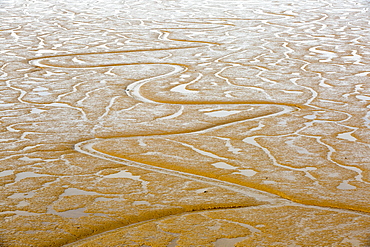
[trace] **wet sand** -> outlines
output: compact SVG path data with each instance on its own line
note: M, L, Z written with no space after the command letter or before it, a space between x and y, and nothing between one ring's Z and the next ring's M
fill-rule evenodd
M369 1L363 1L209 1L88 1L70 2L11 0L0 2L0 128L1 227L0 240L2 246L291 246L366 246L370 244L370 103Z

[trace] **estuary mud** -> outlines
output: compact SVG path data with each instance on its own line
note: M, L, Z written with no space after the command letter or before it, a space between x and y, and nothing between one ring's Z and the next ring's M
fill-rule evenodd
M3 246L321 246L368 246L370 239L370 143L369 38L369 1L247 1L96 1L84 0L77 2L10 0L0 2L0 96L0 126L1 230L0 241Z

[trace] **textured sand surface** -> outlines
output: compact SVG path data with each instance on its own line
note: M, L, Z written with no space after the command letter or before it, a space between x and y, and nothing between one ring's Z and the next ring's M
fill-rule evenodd
M361 0L276 1L152 0L99 1L83 0L79 1L3 0L0 4L0 194L0 246L212 246L370 246L370 70L369 1Z

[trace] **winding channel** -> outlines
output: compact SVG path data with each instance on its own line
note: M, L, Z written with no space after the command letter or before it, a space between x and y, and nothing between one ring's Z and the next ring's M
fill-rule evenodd
M136 81L128 85L125 90L122 90L122 94L126 93L126 95L140 102L155 104L195 105L246 105L250 106L273 105L278 106L283 109L279 112L252 118L247 118L242 120L234 121L198 130L181 133L159 134L140 136L125 137L109 138L109 140L118 139L136 139L144 137L161 137L201 133L226 127L233 125L237 123L241 123L253 120L260 120L266 118L274 117L294 111L301 110L302 106L280 103L255 103L246 101L244 104L239 102L235 103L208 103L204 102L199 104L194 104L190 102L172 103L166 103L153 100L140 93L141 87L155 80L164 78L178 74L179 75L188 70L185 65L173 63L153 63L149 62L131 63L122 63L86 65L82 64L74 65L58 65L46 62L44 61L51 58L56 59L64 57L70 57L90 55L100 55L118 53L126 53L160 51L166 51L184 49L198 48L201 46L192 46L190 47L176 47L156 49L143 49L123 51L113 51L105 53L83 53L56 55L35 58L28 60L30 64L41 68L43 67L73 69L84 69L100 67L126 66L135 65L164 65L172 68L173 70L167 73L160 75ZM94 149L94 145L106 139L95 138L75 144L75 150L81 153L102 159L118 163L127 164L128 160L131 166L135 166L144 169L191 179L195 181L199 181L204 182L254 197L262 201L271 201L271 193L243 186L233 183L180 171L172 170L145 164L107 154ZM275 197L275 202L287 202L279 197ZM186 84L182 84L185 90ZM267 194L269 198L265 196Z
M261 120L267 118L271 118L306 108L318 94L312 88L305 86L300 86L310 92L311 96L304 105L295 105L286 103L274 102L253 102L237 99L237 102L223 101L222 99L217 102L200 102L195 104L191 102L181 101L183 102L163 102L151 99L141 93L141 88L156 80L163 79L177 75L179 76L190 69L185 64L173 63L163 63L146 61L143 57L144 61L128 63L110 63L90 64L71 59L76 64L56 64L46 60L81 56L134 53L145 52L151 54L149 52L181 50L200 48L209 48L213 46L217 46L220 44L200 41L177 40L168 38L169 33L162 31L163 40L171 41L179 41L197 44L193 46L186 46L162 48L143 49L102 52L80 53L56 55L47 56L30 59L28 61L31 65L42 68L45 67L71 69L86 69L106 67L128 66L137 65L156 65L167 66L173 70L166 73L136 81L127 85L121 94L132 98L139 102L154 104L179 105L194 105L198 106L203 105L219 105L272 106L270 105L281 107L281 111L256 117L239 120L200 129L189 131L183 131L179 133L155 134L150 134L143 136L138 135L125 137L108 138L108 140L125 139L138 139L146 137L166 137L180 135L203 133L246 122L254 120ZM144 169L191 179L208 183L239 192L245 191L246 194L250 195L254 192L254 197L263 200L267 200L264 195L276 195L270 191L264 191L260 188L256 189L205 176L201 176L181 171L162 168L107 154L94 149L95 145L103 141L107 141L107 138L96 138L75 144L75 150L81 153L102 159L119 163L125 164L129 161L131 166L139 167ZM261 136L253 136L242 140L257 147L267 154L275 166L284 168L292 171L296 171L305 173L307 177L312 178L307 168L294 168L283 164L279 164L267 148L261 146L253 139ZM360 169L352 167L336 164L344 168L358 173L357 180L363 182ZM293 202L303 203L275 190L278 201L280 197ZM188 83L181 84L175 88L182 88L177 91L187 91L186 86L199 79L199 75L196 79ZM330 157L333 150L330 146L325 144L318 137L317 141L329 149L328 159L334 162ZM240 51L236 51L215 60L215 62L219 62L223 58ZM175 117L181 115L181 111L171 115L170 117ZM295 79L290 79L294 83ZM203 46L198 44L203 43Z
M44 67L72 69L87 69L97 67L129 66L134 65L157 65L166 66L172 69L170 72L148 78L135 81L122 90L122 95L126 95L139 102L151 104L157 104L178 105L182 107L185 105L221 105L225 106L232 105L259 106L276 106L282 109L278 112L273 113L251 118L245 117L244 119L195 130L178 133L138 135L125 137L103 138L96 138L80 142L74 145L74 149L80 153L104 160L157 172L191 180L205 183L256 198L257 200L275 205L296 205L308 207L313 207L338 211L354 213L360 215L367 215L366 213L349 210L344 208L310 204L304 203L286 195L283 192L274 194L273 192L261 190L261 188L256 188L245 186L230 182L205 176L177 170L168 169L143 163L128 159L117 157L97 150L93 147L103 141L129 139L133 140L148 137L157 137L164 138L174 136L205 133L209 131L213 131L239 123L243 123L254 120L259 120L271 118L301 110L309 106L309 104L317 95L314 90L305 86L301 86L311 92L311 97L304 105L295 105L282 103L266 102L258 103L238 100L238 102L203 102L195 104L191 102L162 102L152 99L141 93L142 87L150 85L150 83L156 80L165 79L172 76L178 76L189 70L186 65L174 63L156 63L148 61L144 61L131 63L106 63L91 65L86 64L70 65L63 65L48 63L46 60L51 58L56 59L63 57L71 57L91 55L115 53L127 53L159 51L181 50L186 49L199 48L199 46L192 47L184 47L153 49L146 49L123 51L114 51L107 53L81 53L50 56L30 59L29 63L38 67ZM243 139L244 141L262 150L269 158L272 163L276 166L294 171L303 172L307 177L312 178L307 168L295 168L281 164L275 159L268 149L258 144L254 139L259 135ZM330 156L333 151L330 146L322 143L318 137L316 140L321 144L326 146L330 150L327 159L333 161ZM353 167L343 167L359 173L358 177L361 181L361 170ZM180 84L181 90L185 90L188 84ZM169 116L175 117L181 114L181 110Z

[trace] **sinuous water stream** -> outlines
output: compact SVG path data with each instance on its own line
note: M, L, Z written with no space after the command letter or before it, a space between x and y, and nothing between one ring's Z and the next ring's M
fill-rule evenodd
M180 1L89 1L71 2L10 0L0 2L0 87L0 146L1 207L2 227L0 243L5 246L321 246L365 246L370 242L369 187L370 180L369 41L369 1L248 1Z

